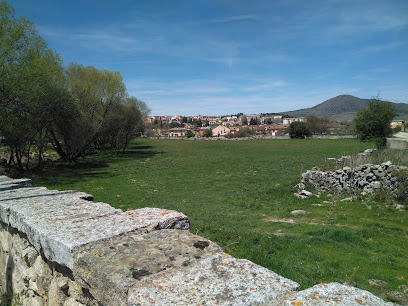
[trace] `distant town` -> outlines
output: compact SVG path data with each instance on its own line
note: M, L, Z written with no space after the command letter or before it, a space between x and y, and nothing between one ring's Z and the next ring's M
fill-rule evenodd
M222 116L184 116L180 115L170 116L152 116L144 118L146 129L146 136L151 137L157 136L160 137L244 137L254 135L281 136L286 135L289 125L293 122L297 121L306 123L310 117L298 117L290 118L284 115L278 114L263 114L247 115L240 113L241 114ZM328 119L322 119L312 116L312 121L318 121L320 129L315 131L320 134L328 132L333 128Z

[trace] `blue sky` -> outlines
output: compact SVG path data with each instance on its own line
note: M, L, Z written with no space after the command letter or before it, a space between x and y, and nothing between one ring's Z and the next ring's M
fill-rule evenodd
M169 1L143 0L80 0L61 1L51 0L9 0L19 16L24 16L36 24L40 35L48 42L49 46L60 54L65 64L73 62L121 72L130 94L147 103L153 115L175 114L188 115L217 115L238 113L279 112L309 107L341 94L350 94L362 98L371 98L381 92L381 99L408 103L408 0L324 0L320 1L288 0L277 1L269 0L173 0Z

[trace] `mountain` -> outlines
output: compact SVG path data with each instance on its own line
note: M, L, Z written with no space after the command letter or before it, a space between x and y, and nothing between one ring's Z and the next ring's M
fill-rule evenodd
M349 95L339 95L339 96L332 98L317 105L313 107L293 111L283 112L283 114L293 117L306 117L312 115L319 117L326 117L332 120L342 121L343 120L353 120L358 110L367 106L367 102L371 99L361 99L357 97ZM395 107L399 117L394 119L399 119L401 120L406 119L406 109L408 106L408 104L402 103L392 103Z

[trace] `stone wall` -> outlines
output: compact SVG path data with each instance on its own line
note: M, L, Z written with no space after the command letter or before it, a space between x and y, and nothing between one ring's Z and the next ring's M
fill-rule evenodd
M184 214L175 211L153 208L145 208L123 212L104 203L93 203L91 195L75 191L54 191L39 187L32 187L28 179L13 180L0 175L0 291L9 294L19 294L19 300L22 305L186 305L212 305L217 304L234 305L296 305L318 301L327 306L327 301L344 305L358 305L362 301L376 305L387 305L384 301L366 291L339 284L321 284L303 291L299 291L299 284L247 260L233 258L222 250L217 244L189 232L189 220Z
M366 193L371 193L376 190L385 190L394 193L398 186L398 182L395 175L399 171L408 169L408 167L393 165L390 161L379 165L367 164L359 165L353 168L347 166L335 171L322 171L317 167L315 167L302 174L302 184L312 184L317 190L326 192L341 193L345 191L352 191L359 190Z

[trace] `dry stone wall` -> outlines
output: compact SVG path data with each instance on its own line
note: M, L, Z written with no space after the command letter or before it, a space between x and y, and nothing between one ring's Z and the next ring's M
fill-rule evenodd
M312 301L317 305L325 305L329 302L344 301L338 305L359 305L359 301L366 301L373 305L385 305L389 304L368 292L336 283L319 285L320 297L316 298L315 287L300 292L297 283L249 261L232 257L224 252L218 245L202 237L189 233L189 219L183 214L175 211L153 208L145 208L123 212L104 203L93 203L91 195L75 191L54 191L39 187L32 187L29 179L14 180L0 175L0 291L7 294L18 294L20 305L62 305L66 306L97 305L210 305L218 304L231 305L298 305Z
M377 190L383 190L394 193L398 187L398 182L395 176L396 172L407 169L408 167L393 165L390 161L379 165L367 164L359 165L353 168L347 166L335 171L322 171L317 167L315 167L302 174L302 184L312 184L317 190L327 192L341 193L345 191L355 190L359 190L366 193L371 193Z

